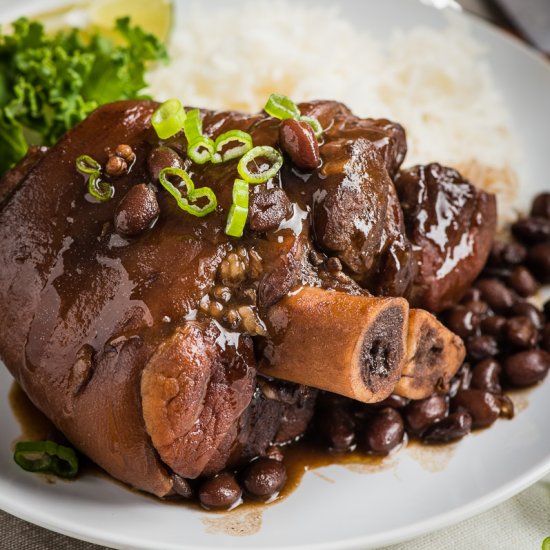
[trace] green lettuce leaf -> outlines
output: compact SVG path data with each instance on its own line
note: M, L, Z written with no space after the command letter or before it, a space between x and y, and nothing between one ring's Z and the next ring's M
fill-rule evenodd
M146 86L145 73L150 62L167 60L166 49L156 37L131 24L129 17L117 20L114 32L117 37L116 42L99 34L94 34L86 39L80 31L75 29L47 35L41 23L22 18L13 23L13 32L0 34L0 175L23 157L29 143L50 145L98 106L111 101L143 97L142 92Z

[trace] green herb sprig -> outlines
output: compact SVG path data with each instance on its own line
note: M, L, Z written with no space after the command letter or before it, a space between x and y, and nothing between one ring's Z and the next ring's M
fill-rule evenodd
M51 35L46 33L41 23L22 18L13 23L13 33L0 33L0 176L24 156L30 143L52 145L64 133L86 117L96 107L111 101L146 97L140 94L146 86L145 73L148 62L168 59L164 45L154 36L131 24L128 17L116 20L115 31L120 40L116 42L97 33L87 38L78 29L66 30Z

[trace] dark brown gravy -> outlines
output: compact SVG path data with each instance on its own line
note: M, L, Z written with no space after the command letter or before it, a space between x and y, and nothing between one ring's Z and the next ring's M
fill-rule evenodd
M312 442L305 440L285 449L285 463L288 475L288 481L277 498L269 502L246 500L235 510L209 513L214 518L230 514L234 516L226 525L217 520L208 523L207 528L216 532L221 531L236 535L244 535L242 525L250 523L250 513L255 509L254 524L261 523L261 510L288 497L299 485L306 472L316 470L329 465L340 465L360 473L372 473L393 467L395 463L395 455L402 447L388 457L377 457L358 452L340 454L332 453ZM60 433L46 416L37 409L18 384L14 382L9 393L10 406L21 428L21 439L41 440L50 439L60 443L66 443L64 436ZM429 471L437 472L445 468L454 453L455 444L434 445L426 446L415 440L410 440L405 443L411 457ZM125 484L116 480L84 456L82 460L79 477L91 475L107 479L132 492L138 493ZM516 414L524 410L528 403L528 391L518 390L509 393L516 405ZM198 502L170 498L162 500L139 491L140 495L165 504L199 507ZM57 478L45 475L44 479L50 483L55 482ZM317 474L328 482L334 481L327 476L319 473ZM245 522L238 520L245 517L249 518Z
M355 471L370 472L378 471L391 467L394 463L392 457L376 457L357 452L342 454L332 453L307 441L303 441L285 449L285 463L288 474L288 481L278 497L269 503L246 500L239 506L239 510L268 506L289 496L299 485L306 472L318 469L325 466L337 464L349 467ZM48 418L36 408L18 384L14 382L9 393L10 405L14 415L21 427L21 439L27 439L40 440L49 439L62 443L66 441L62 434L58 431ZM127 489L133 489L109 476L106 472L90 461L85 458L81 461L80 476L93 475L108 479ZM188 501L176 499L166 499L161 501L168 504L189 505ZM158 498L140 492L139 494L153 499L158 502ZM191 505L198 506L198 502L192 501ZM333 481L323 476L328 482ZM46 476L49 482L51 476ZM219 512L223 514L228 512Z

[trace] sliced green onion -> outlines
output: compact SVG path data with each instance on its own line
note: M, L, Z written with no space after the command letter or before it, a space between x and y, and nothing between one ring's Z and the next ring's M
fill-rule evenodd
M323 129L320 123L315 117L305 116L300 116L299 120L308 123L312 128L314 132L316 137L319 138L321 137L323 133Z
M315 117L307 116L302 116L298 107L290 98L279 94L272 94L264 108L265 112L274 117L283 120L291 118L298 121L307 122L313 129L316 137L318 138L323 134L323 129L320 123Z
M203 130L201 114L199 109L194 109L187 112L187 116L183 127L186 138L189 144L194 141L203 136L202 131Z
M88 177L87 185L88 187L88 193L94 198L102 202L110 200L114 195L114 188L111 184L100 179L100 175L101 165L91 157L87 155L81 155L76 160L76 166L77 170Z
M269 146L257 146L252 149L242 157L238 164L237 169L239 174L243 180L250 184L262 183L267 181L278 173L283 164L283 157L277 150ZM256 161L261 158L264 158L272 164L258 164ZM255 164L257 171L253 172L248 168L251 163Z
M243 208L233 203L230 208L225 229L225 233L230 236L236 237L238 238L242 236L248 215L248 208Z
M93 197L101 202L105 202L111 199L114 195L114 187L109 183L105 181L101 180L100 175L98 172L90 174L88 181L88 193Z
M101 165L97 161L91 157L87 155L80 155L76 160L76 167L78 171L84 174L90 174L99 173L101 169Z
M235 237L241 237L243 233L248 215L249 195L249 186L246 181L239 179L235 179L232 192L232 198L233 202L230 208L228 215L225 231L227 235Z
M239 179L235 179L232 192L232 202L243 208L248 209L249 203L249 186L247 182L243 180Z
M217 198L213 190L207 186L194 190L192 194L188 196L189 200L190 201L185 209L187 212L197 217L203 217L215 210L217 206ZM192 204L202 198L206 198L207 202L204 206L200 207L196 204Z
M187 172L182 169L175 167L165 167L159 174L159 179L164 188L175 198L178 204L182 201L188 202L185 198L183 198L178 188L176 187L169 181L168 176L176 176L182 180L185 185L187 196L193 192L195 188L192 180Z
M219 163L224 162L241 157L253 148L253 142L252 137L249 133L239 130L231 130L220 135L215 141L215 153L212 157L212 163ZM224 152L221 150L227 145L235 142L239 144L231 147Z
M186 118L186 112L178 99L170 99L161 104L154 112L151 118L151 122L157 134L160 139L167 139L178 133L184 126Z
M215 145L213 140L204 136L200 136L190 143L189 144L187 150L187 154L190 159L197 164L204 164L213 158L215 151Z
M50 441L28 441L26 442L18 442L15 447L14 460L21 468L27 471L34 472L53 473L60 477L69 478L75 477L78 472L78 459L74 450L68 447L62 446Z
M169 167L162 169L159 175L159 179L164 188L175 198L178 205L181 209L197 217L202 217L214 211L217 206L217 199L215 194L211 188L207 187L196 189L193 182L188 173L181 169L176 167ZM183 197L178 188L169 181L168 176L177 176L182 180L186 188L187 197ZM202 207L192 203L202 198L208 198L208 203Z
M296 104L288 97L280 94L273 93L270 96L263 110L270 115L281 120L284 120L290 118L298 119L300 116L300 112Z

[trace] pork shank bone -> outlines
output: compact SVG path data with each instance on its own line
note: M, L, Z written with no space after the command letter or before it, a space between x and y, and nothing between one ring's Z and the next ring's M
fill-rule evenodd
M304 287L280 301L269 310L267 318L270 339L264 351L264 357L260 362L260 368L264 374L323 389L367 403L381 401L391 394L400 377L405 360L408 310L407 300L400 298L379 298L364 296L352 296L345 293L309 287Z
M496 197L478 189L463 178L456 170L436 164L424 165L401 171L396 178L395 184L403 210L407 235L412 244L418 267L413 284L411 305L434 312L438 312L457 303L483 268L491 248L496 227Z
M466 353L464 344L460 338L439 322L432 314L423 310L411 309L409 313L409 320L407 340L407 353L401 377L394 390L396 394L415 400L424 399L437 392L444 393L449 389L450 381L462 364Z

